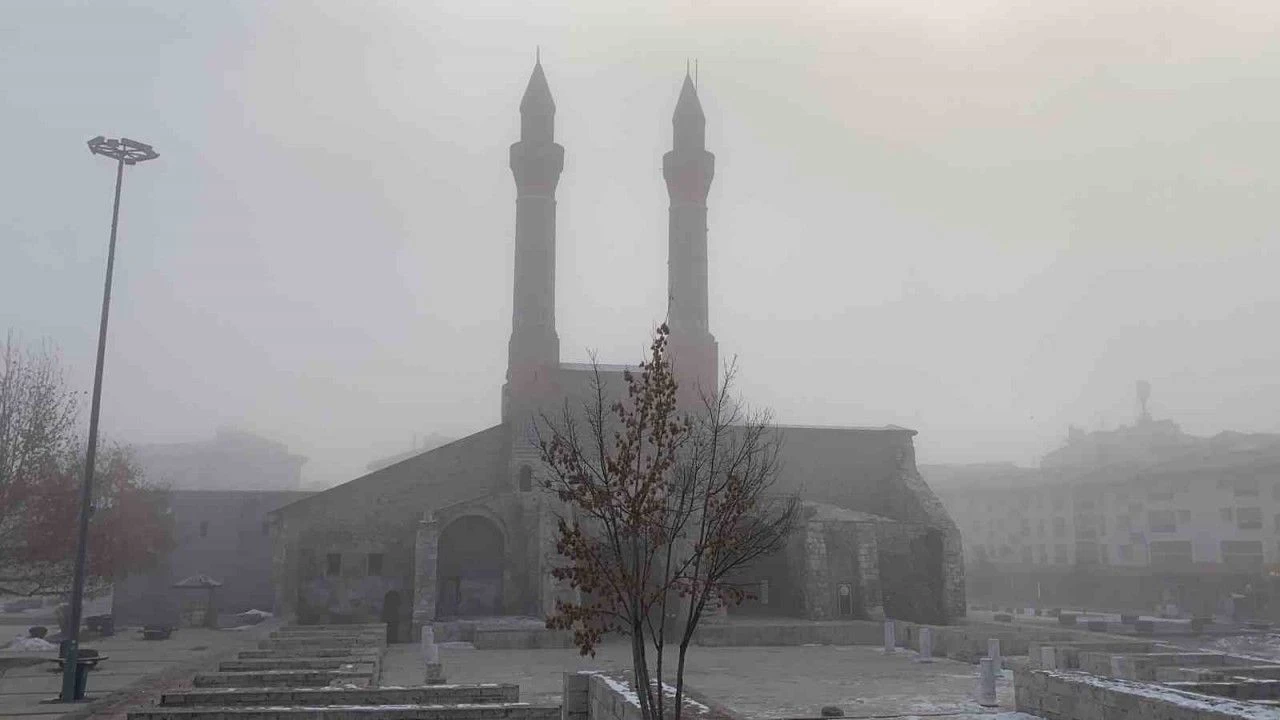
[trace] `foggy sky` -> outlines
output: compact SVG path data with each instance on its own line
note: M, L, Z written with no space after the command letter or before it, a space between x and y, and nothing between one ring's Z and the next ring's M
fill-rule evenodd
M132 443L200 439L227 425L260 432L309 457L306 479L330 484L357 476L371 459L408 449L415 434L461 435L497 423L510 324L514 193L506 150L518 137L518 104L538 44L558 108L556 134L567 155L558 194L558 327L564 360L637 361L666 306L666 198L660 166L686 58L695 58L717 170L709 201L711 321L723 357L739 356L741 393L785 422L915 427L919 462L1034 461L1065 438L1067 424L1110 428L1134 416L1134 380L1153 383L1152 411L1194 432L1280 431L1277 225L1280 104L1280 10L1271 2L904 0L835 3L619 2L402 2L0 2L0 123L7 151L0 167L0 329L59 344L76 385L90 388L114 168L85 149L89 137L123 135L155 145L161 159L126 171L102 415L105 435Z

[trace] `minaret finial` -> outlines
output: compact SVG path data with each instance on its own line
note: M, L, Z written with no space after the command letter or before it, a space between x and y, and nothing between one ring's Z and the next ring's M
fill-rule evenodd
M540 65L540 45L535 45L535 63Z

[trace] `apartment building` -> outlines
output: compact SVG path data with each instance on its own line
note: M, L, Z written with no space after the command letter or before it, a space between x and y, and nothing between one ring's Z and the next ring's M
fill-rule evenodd
M1072 431L1065 446L1046 455L1038 469L1008 465L922 466L920 470L961 529L967 564L1006 566L1107 566L1182 571L1198 570L1253 574L1280 564L1280 436L1226 432L1210 437L1189 436L1170 420L1153 420L1144 414L1135 424L1114 430L1087 433Z

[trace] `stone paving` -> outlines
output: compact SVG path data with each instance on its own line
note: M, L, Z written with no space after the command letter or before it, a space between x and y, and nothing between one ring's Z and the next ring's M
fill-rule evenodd
M972 699L977 682L977 666L941 659L927 664L915 662L915 653L902 650L888 657L878 648L867 646L800 646L792 647L768 647L690 648L687 682L697 692L739 714L753 718L817 717L824 705L840 706L849 717L932 715L988 714ZM440 651L445 676L450 683L499 682L518 683L522 700L534 703L560 702L564 672L595 669L625 671L631 666L629 645L614 642L601 646L595 658L580 656L576 650L474 650L461 643L443 644ZM383 661L383 684L416 684L424 669L419 649L413 645L392 645ZM998 684L999 710L1013 711L1013 696L1010 672ZM676 657L672 652L665 662L673 671Z
M81 646L95 649L108 658L88 678L87 691L90 701L146 685L150 686L172 675L171 682L178 683L198 669L214 666L219 660L235 653L238 649L254 647L274 626L271 622L245 630L179 629L169 639L162 641L143 641L135 628L121 628L114 637L85 641ZM61 674L49 671L54 665L51 661L36 665L11 669L0 675L0 718L43 719L86 716L90 710L87 705L44 704L40 702L57 696L61 687ZM42 654L56 659L56 650ZM17 654L0 650L0 656ZM95 713L96 718L106 714Z

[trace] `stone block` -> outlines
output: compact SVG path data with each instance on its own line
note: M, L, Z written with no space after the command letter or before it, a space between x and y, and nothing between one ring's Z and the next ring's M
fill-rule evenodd
M441 663L436 662L434 663L426 663L426 668L424 680L424 684L429 685L437 685L444 684L446 681Z

